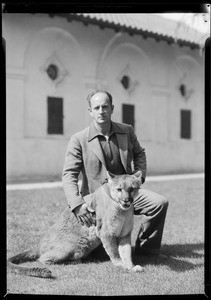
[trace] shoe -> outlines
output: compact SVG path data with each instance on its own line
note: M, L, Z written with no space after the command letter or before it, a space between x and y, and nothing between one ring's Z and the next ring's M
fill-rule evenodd
M147 258L148 259L158 262L164 262L168 260L169 258L169 256L163 254L157 253L159 254L149 253L145 252L139 249L135 248L135 255Z
M164 262L168 260L170 258L166 255L162 254L157 254L153 255L149 255L149 258L157 261L158 262Z

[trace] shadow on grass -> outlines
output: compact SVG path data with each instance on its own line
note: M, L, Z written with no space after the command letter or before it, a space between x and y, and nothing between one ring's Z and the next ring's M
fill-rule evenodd
M205 265L200 261L195 262L195 259L199 259L203 260L204 255L203 253L204 247L204 243L198 243L196 244L176 244L168 245L166 244L162 246L162 253L170 257L168 260L162 261L156 261L155 259L144 256L138 256L133 254L133 260L134 264L139 264L143 266L148 265L164 265L168 266L172 270L178 272L182 272L200 267ZM87 258L82 261L86 262L92 262L99 263L110 260L102 245L101 245L91 253ZM134 246L131 252L134 253Z
M110 259L104 248L102 244L99 247L92 251L92 252L88 257L84 259L84 261L89 262L98 262L98 261L100 262L109 261Z
M204 244L202 243L195 243L197 244L192 243L190 244L171 244L173 245L164 244L162 247L162 251L165 252L166 255L169 255L186 258L202 258L204 255Z
M195 262L195 259L199 259L203 260L204 255L203 252L204 248L204 244L202 243L199 243L195 244L177 244L167 245L167 244L162 246L162 253L170 257L166 260L162 261L156 261L152 259L146 257L136 256L132 257L135 264L139 264L143 266L145 265L154 264L158 265L159 264L165 265L167 266L174 271L178 272L182 272L204 266L204 264L200 261Z
M203 260L204 254L203 255L204 245L202 242L197 244L176 244L168 245L166 244L162 246L162 253L170 257L164 261L157 261L153 258L145 256L138 256L134 254L134 247L132 247L132 255L133 263L143 266L150 265L166 265L172 270L176 272L183 272L204 266L204 264L197 259ZM101 245L96 249L86 258L81 261L75 262L75 264L83 262L86 263L94 263L98 264L110 260L110 259L102 245ZM196 258L199 262L194 262Z

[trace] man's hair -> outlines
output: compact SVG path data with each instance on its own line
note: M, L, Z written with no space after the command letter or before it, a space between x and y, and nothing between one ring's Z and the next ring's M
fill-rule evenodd
M91 101L90 101L92 97L93 96L98 93L102 93L106 94L110 102L110 105L112 105L113 98L111 94L108 92L104 90L96 89L98 90L96 90L92 92L87 96L87 100L90 108L91 106Z

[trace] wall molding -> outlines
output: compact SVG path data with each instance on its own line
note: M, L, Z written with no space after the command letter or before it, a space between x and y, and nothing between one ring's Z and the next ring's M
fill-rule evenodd
M27 78L27 74L25 69L16 67L6 67L6 75L8 78L19 79L25 80Z
M168 88L164 86L160 86L152 85L151 88L151 92L152 96L165 96L165 97L170 95L171 93L171 92Z
M93 77L89 76L91 77L86 76L88 77L84 77L84 84L86 88L95 90L96 89L106 89L108 85L107 81L99 78Z

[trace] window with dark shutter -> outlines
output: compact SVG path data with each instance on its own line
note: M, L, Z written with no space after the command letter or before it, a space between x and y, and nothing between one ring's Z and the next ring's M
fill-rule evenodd
M48 97L47 99L48 111L48 123L47 130L48 134L63 134L63 98L52 97Z
M122 107L123 119L123 123L129 124L133 126L133 127L135 126L134 111L134 105L125 104L124 103Z
M181 110L181 138L186 139L190 139L191 137L191 111L189 110Z

